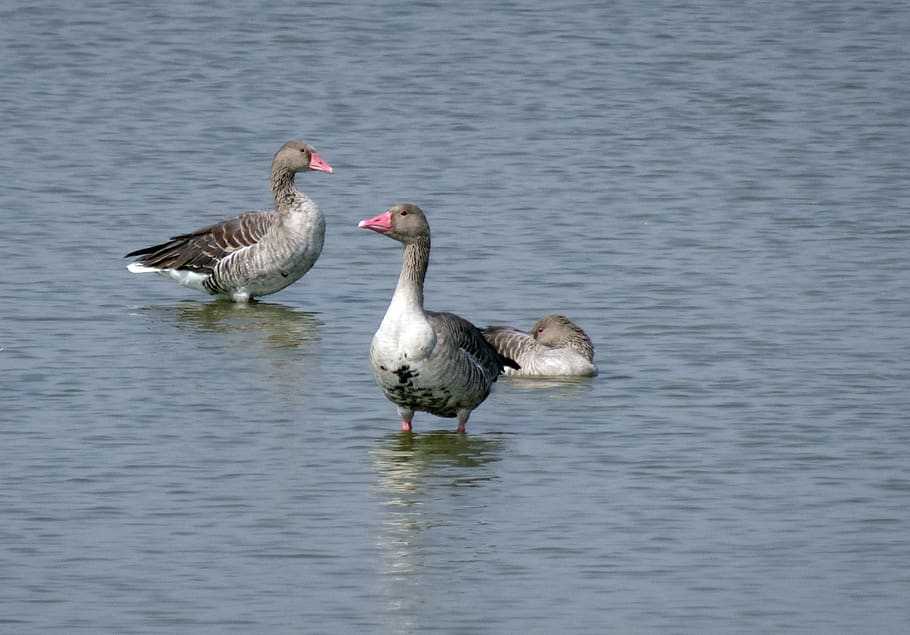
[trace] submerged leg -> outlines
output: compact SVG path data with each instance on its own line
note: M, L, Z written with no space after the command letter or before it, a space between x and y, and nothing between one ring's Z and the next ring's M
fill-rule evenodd
M470 415L471 410L465 409L460 409L457 413L458 426L456 430L457 433L466 433L466 424Z
M399 407L398 411L401 418L401 430L405 432L412 432L412 420L414 415L414 411L403 407Z

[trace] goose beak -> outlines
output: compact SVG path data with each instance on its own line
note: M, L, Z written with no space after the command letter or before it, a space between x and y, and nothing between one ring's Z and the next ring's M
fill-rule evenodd
M329 173L333 173L333 168L315 152L312 152L310 156L309 169L312 170L321 171Z
M371 230L381 234L385 234L392 229L392 221L390 212L386 211L374 217L362 220L358 223L358 227L361 228Z

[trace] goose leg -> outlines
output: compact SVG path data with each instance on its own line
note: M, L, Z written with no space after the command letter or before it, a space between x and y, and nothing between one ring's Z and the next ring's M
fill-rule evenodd
M401 419L401 430L404 432L412 432L412 421L415 411L401 407L398 408Z
M470 410L466 409L462 409L457 412L458 428L457 426L456 432L462 434L466 433L466 424L470 415Z

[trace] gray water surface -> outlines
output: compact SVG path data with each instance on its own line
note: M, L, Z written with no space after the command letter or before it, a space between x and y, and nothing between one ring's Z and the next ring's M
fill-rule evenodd
M206 3L200 6L62 1L0 4L0 453L0 630L11 632L705 632L905 632L910 626L910 130L910 11L903 3L527 2ZM600 377L555 383L502 380L459 437L454 422L418 413L414 436L400 435L395 410L372 382L366 355L401 266L398 245L355 226L401 199L420 203L432 221L434 244L426 297L429 308L526 328L545 313L564 312L585 327L596 345ZM327 215L324 255L304 279L253 307L236 307L125 269L123 253L269 203L267 180L270 157L285 140L307 139L337 171L297 179Z

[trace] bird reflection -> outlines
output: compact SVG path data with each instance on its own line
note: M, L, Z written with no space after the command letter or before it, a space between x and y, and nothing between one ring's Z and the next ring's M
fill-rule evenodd
M232 379L235 383L251 381L240 375L247 373L264 380L263 384L287 401L297 404L305 403L308 397L307 378L318 374L320 367L320 322L314 314L275 303L258 303L246 305L223 301L204 303L188 301L166 306L149 306L139 309L139 314L166 325L175 325L178 330L189 334L189 338L182 348L193 350L195 356L201 356L204 364L222 369L234 360L243 360L243 367L238 369Z
M239 304L227 301L216 301L207 303L188 302L172 307L167 307L173 311L179 325L217 333L236 333L253 334L264 337L264 342L271 348L295 348L318 339L318 330L319 322L315 315L279 304L269 303ZM158 309L164 309L165 307L152 307Z
M482 468L498 460L503 442L497 438L444 432L434 432L425 434L397 433L373 451L374 462L383 487L390 492L417 492L426 482L447 484L451 486L476 485L493 477L490 471Z
M514 389L520 391L546 390L552 394L547 396L569 398L577 397L589 393L593 387L593 377L569 377L535 378L511 377L500 379L498 390Z
M414 434L402 432L384 438L371 453L380 497L384 503L385 514L376 542L381 551L383 591L387 602L385 614L391 623L386 625L391 632L412 632L418 626L415 621L422 600L423 572L433 566L433 554L439 550L452 548L452 539L446 535L452 527L468 527L483 520L486 494L476 491L496 479L495 467L503 451L503 441L496 437L441 432Z

